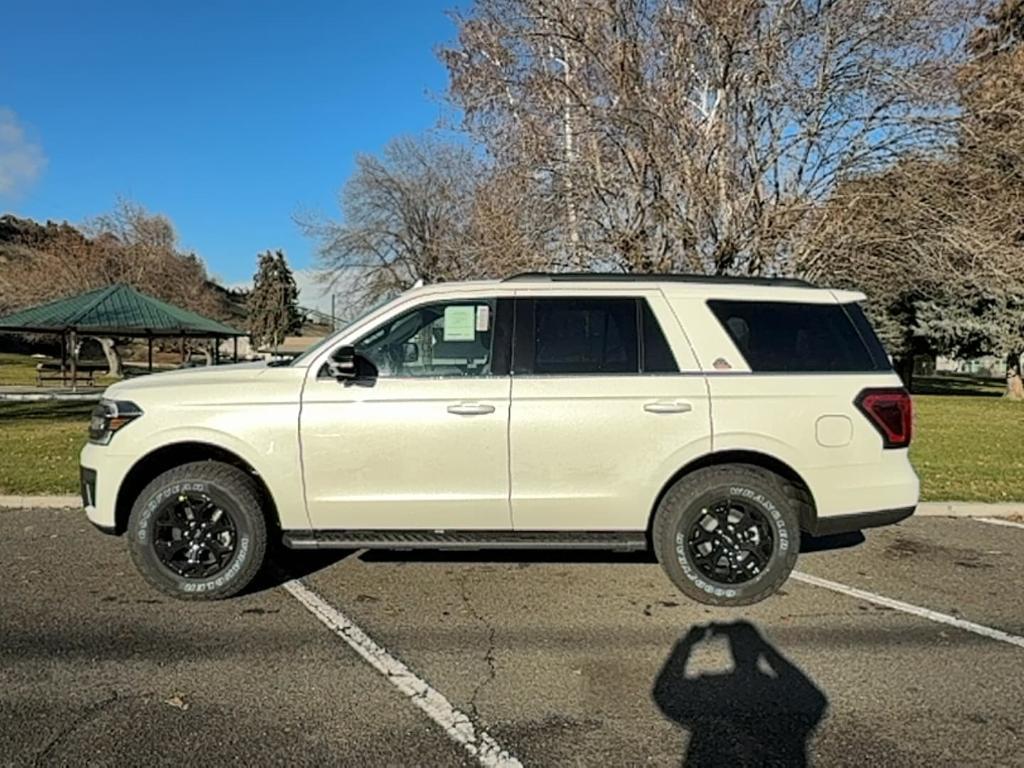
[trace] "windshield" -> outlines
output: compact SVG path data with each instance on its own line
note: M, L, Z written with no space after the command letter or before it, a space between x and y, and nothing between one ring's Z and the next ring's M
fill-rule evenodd
M316 354L319 350L333 342L333 340L346 332L350 328L357 324L374 312L397 297L385 297L375 303L341 328L327 336L318 343L312 345L290 361L288 364L294 366L301 364Z

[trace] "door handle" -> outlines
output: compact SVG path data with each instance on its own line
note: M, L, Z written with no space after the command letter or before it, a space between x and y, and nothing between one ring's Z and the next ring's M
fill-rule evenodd
M458 415L483 415L495 412L495 407L491 405L479 403L465 403L454 404L447 407L447 412Z
M692 405L684 401L674 400L676 401L658 401L647 403L643 406L645 411L661 414L686 413L692 411Z

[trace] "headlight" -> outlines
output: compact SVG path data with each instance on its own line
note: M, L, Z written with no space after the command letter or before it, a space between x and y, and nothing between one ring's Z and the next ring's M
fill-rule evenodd
M129 401L102 400L93 410L89 427L89 441L100 445L109 443L114 433L118 431L135 419L142 415L141 409L135 404Z

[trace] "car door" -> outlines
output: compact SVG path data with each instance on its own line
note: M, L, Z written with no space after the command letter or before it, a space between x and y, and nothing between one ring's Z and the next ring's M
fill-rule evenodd
M312 373L303 393L300 429L305 490L310 519L315 529L349 530L406 529L510 529L507 431L510 393L509 358L512 299L471 299L421 304L384 321L354 344L357 355L375 370L375 375L347 383L333 379L326 368Z
M711 441L707 388L682 331L659 291L643 291L633 295L541 296L516 300L510 440L512 520L516 530L643 530L662 486L688 461L710 451Z

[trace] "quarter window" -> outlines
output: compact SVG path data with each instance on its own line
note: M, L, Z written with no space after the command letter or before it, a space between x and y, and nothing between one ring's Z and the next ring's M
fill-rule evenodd
M861 312L855 305L849 308L836 304L815 304L777 301L767 302L711 300L708 305L754 372L867 372L889 369L888 361L869 325L862 317L863 330L857 328L852 318Z

